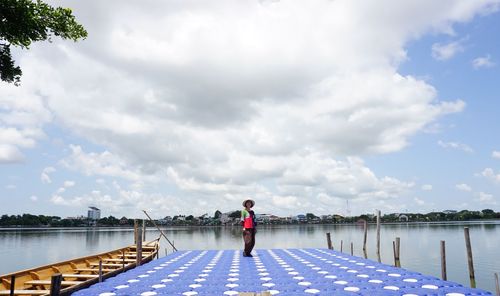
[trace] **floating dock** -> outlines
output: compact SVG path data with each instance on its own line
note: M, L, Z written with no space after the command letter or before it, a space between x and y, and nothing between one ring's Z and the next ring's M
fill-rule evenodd
M487 291L465 287L459 284L384 264L327 249L262 249L254 250L254 257L242 257L242 250L223 250L179 251L133 269L73 294L75 296L118 296L133 295L142 296L165 295L238 295L243 292L252 292L257 293L268 291L273 295L340 295L344 296L363 295L403 295L407 296L420 295L466 296L473 295L493 295Z

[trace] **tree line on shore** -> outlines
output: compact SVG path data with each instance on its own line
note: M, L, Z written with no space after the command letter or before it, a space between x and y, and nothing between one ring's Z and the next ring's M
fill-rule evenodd
M113 216L105 217L95 221L83 217L75 218L63 218L56 216L35 215L29 214L23 214L21 215L2 215L0 218L0 227L86 227L90 225L95 226L130 226L134 225L134 219L124 217L118 218ZM493 220L500 219L500 212L496 212L490 209L486 209L479 211L471 211L467 210L457 211L433 212L424 214L418 213L392 213L381 216L381 223L396 222L427 222L450 221ZM260 224L330 224L355 223L364 220L370 222L374 222L376 218L374 214L365 214L357 216L346 217L339 215L327 215L317 216L312 213L307 213L298 219L289 217L268 219L261 219ZM190 225L229 225L238 224L240 211L234 211L228 214L226 219L222 219L222 213L217 210L212 218L207 215L196 217L192 215L179 215L154 221L161 225L177 225L181 226Z

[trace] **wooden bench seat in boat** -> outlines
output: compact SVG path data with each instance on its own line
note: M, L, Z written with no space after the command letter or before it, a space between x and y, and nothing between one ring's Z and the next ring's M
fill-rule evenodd
M51 284L51 280L30 280L32 281L28 281L24 282L24 284L29 285L49 285ZM82 283L82 281L61 281L61 286L69 286L76 285Z
M99 269L93 268L78 268L73 271L78 272L87 272L98 273L99 271ZM107 269L103 268L102 271L103 272L109 272L117 270L115 269Z
M102 267L104 268L105 267L116 267L121 268L122 266L122 264L110 263L102 263ZM91 267L94 266L99 266L99 263L91 263L90 265Z
M77 278L88 279L97 278L98 276L99 275L82 274L62 274L62 277L65 278Z
M48 295L50 294L50 290L14 290L14 295ZM0 293L0 295L10 295L10 290L1 290Z
M135 254L133 255L127 255L126 254L125 259L135 260L136 258ZM150 255L148 254L144 254L143 252L142 256L143 254L142 258L145 258ZM124 257L120 255L121 256L116 257L119 259L121 259Z
M124 259L126 260L118 259L104 259L103 262L123 262L123 261L127 263L127 262L131 263L129 262L136 262L136 260L134 259Z
M134 257L136 256L136 252L129 252L125 253L126 258L127 257L132 257L130 256ZM142 253L143 257L149 255L153 253L154 252L149 252L143 251ZM118 254L118 257L120 257L124 254Z
M143 244L142 249L143 250L147 250L145 249L150 250L154 250L157 248L153 246L144 246ZM137 248L134 246L132 246L131 249L134 250Z

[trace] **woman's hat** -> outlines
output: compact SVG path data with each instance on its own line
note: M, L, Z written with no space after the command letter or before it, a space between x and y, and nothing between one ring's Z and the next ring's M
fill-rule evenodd
M251 207L250 205L251 209L255 204L255 202L253 200L249 199L245 200L243 203L243 207L245 207L247 202L251 202Z

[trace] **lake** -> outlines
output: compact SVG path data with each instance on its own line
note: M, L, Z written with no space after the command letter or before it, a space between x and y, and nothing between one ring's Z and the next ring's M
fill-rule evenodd
M463 229L466 225L470 230L476 279L478 288L494 291L494 272L500 272L500 221L488 221L486 222L382 224L381 229L381 255L383 263L394 264L392 246L392 241L397 237L401 237L401 264L403 268L440 277L440 240L446 240L446 248L448 279L469 286L466 252ZM0 274L2 274L119 248L133 243L133 229L102 228L76 229L0 229ZM290 248L327 247L325 232L330 232L335 250L339 250L341 239L343 243L343 251L350 254L350 242L354 244L354 255L362 257L363 225L277 225L275 226L262 226L258 229L256 248ZM178 249L238 249L242 248L241 227L168 227L163 229ZM367 251L369 259L376 260L376 226L369 224ZM147 232L147 240L158 238L158 230L150 228ZM162 257L173 249L162 239Z

